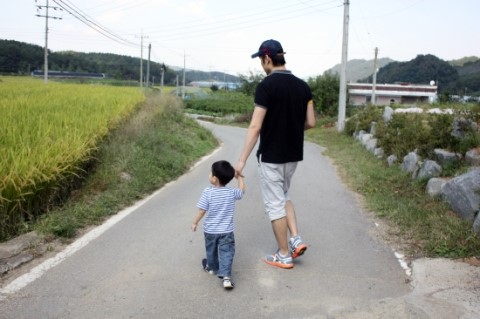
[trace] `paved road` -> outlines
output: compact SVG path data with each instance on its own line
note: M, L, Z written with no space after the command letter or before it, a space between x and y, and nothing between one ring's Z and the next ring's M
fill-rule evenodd
M362 318L354 315L361 309L372 308L385 315L389 310L407 318L412 311L403 302L392 305L391 300L400 300L412 291L405 281L406 275L390 248L371 235L375 226L360 210L353 194L341 183L328 159L322 155L320 147L306 143L304 160L299 166L292 186L291 195L296 206L300 231L308 246L306 254L298 259L295 268L291 270L276 269L259 261L264 255L273 252L276 248L269 221L263 210L254 157L250 158L245 170L247 190L245 197L237 204L236 227L237 254L235 258L233 276L237 287L231 291L224 291L220 280L203 272L200 263L204 253L202 232L190 232L190 223L196 211L195 205L203 188L208 185L208 174L211 163L221 158L236 163L247 130L204 123L223 141L222 147L188 173L158 192L146 202L101 235L23 288L7 296L0 304L0 318L257 318Z

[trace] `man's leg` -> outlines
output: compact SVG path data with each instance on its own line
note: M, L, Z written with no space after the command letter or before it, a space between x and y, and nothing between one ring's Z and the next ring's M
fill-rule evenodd
M289 242L291 247L291 253L293 258L296 258L304 254L307 248L306 244L302 240L298 233L296 215L293 204L290 200L287 200L285 206L287 223L288 229L290 233L290 238Z
M294 267L293 261L288 248L288 227L285 208L285 199L286 201L284 186L284 165L280 164L270 164L261 162L259 165L259 169L261 185L265 207L271 221L273 231L278 247L278 251L272 255L267 255L264 261L269 264L275 266L288 269Z
M277 243L279 249L279 253L283 256L287 256L289 255L288 244L288 235L287 230L288 228L287 219L288 218L285 217L271 221L273 230Z
M280 217L282 218L272 220L271 222L273 230L277 243L278 247L278 251L272 255L267 255L264 261L268 264L278 267L288 269L295 267L291 255L288 248L288 241L287 236L288 232L287 219L286 217Z
M293 204L291 200L287 200L285 206L285 208L287 216L287 221L288 229L290 233L290 237L294 237L298 235L298 231L297 224L296 215Z

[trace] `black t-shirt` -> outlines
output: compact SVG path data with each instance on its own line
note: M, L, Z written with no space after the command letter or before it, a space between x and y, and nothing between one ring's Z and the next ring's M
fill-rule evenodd
M257 86L255 96L255 105L267 109L260 133L260 142L256 157L260 156L263 162L280 164L290 162L295 162L303 160L304 129L305 125L307 105L312 98L311 90L306 82L296 77L290 71L284 70L272 72Z

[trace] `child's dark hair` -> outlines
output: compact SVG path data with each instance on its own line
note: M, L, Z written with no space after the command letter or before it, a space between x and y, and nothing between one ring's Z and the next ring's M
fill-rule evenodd
M226 185L234 178L235 174L235 170L231 164L228 161L222 160L213 163L211 168L212 172L212 175L218 178L221 185L224 186Z

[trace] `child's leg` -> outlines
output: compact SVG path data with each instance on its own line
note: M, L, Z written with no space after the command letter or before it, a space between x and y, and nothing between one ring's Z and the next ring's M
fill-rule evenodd
M233 260L235 253L235 242L234 233L233 232L222 235L219 240L218 255L219 253L219 268L217 276L222 278L225 277L231 277Z
M212 234L204 233L205 239L206 256L207 262L208 267L215 272L218 272L219 268L218 246L219 236L216 234Z

